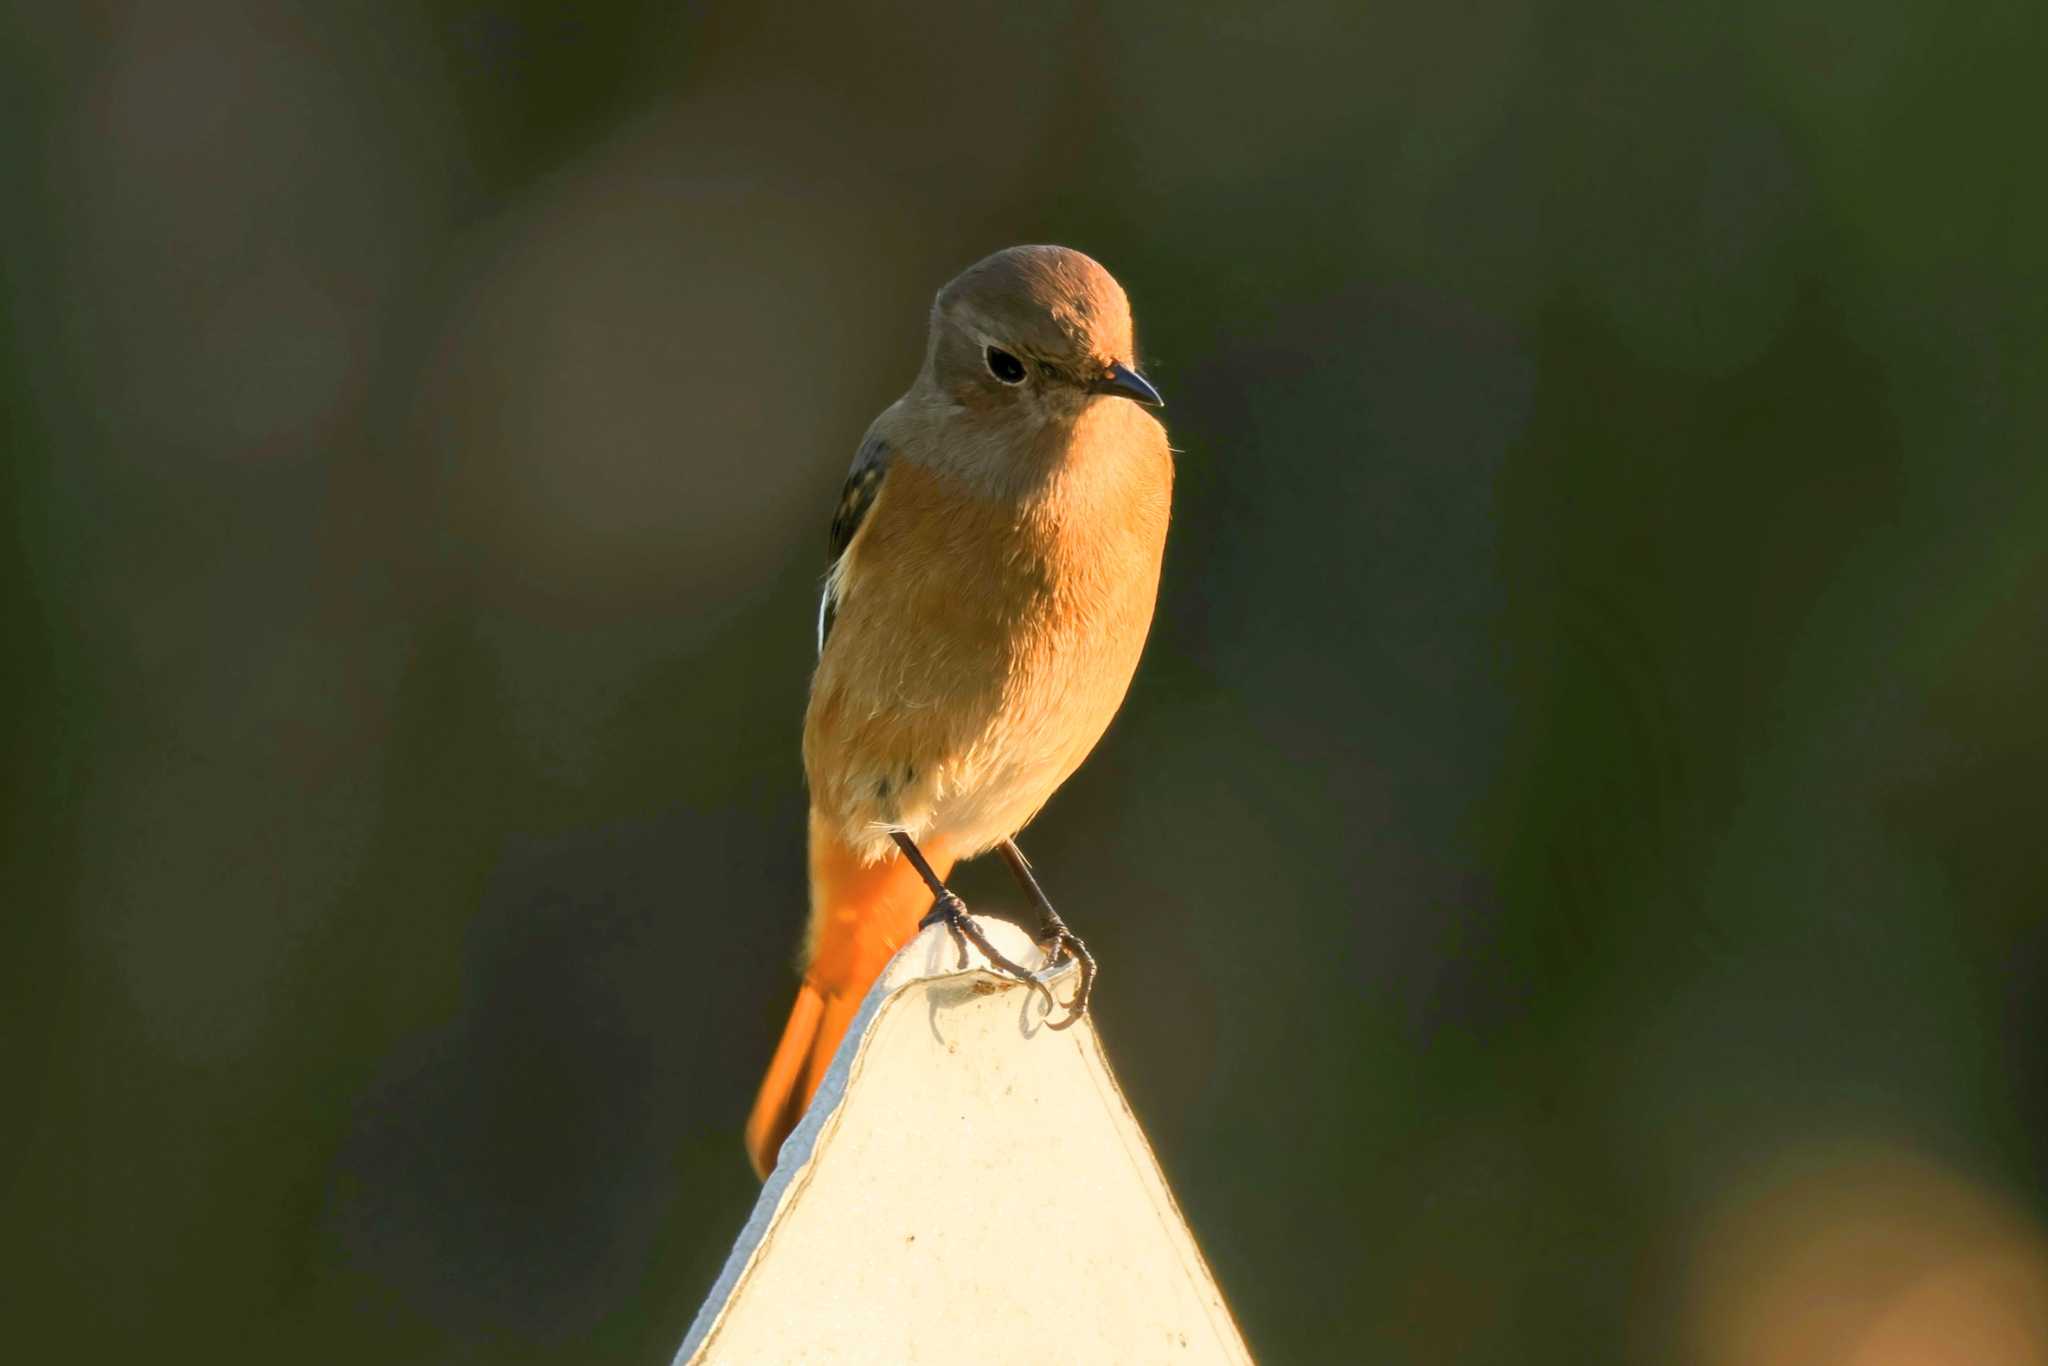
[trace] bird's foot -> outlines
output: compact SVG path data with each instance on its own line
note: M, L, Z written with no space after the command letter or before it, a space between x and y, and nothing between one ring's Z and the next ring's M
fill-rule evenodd
M1074 997L1065 1004L1066 1018L1047 1026L1056 1030L1068 1029L1087 1014L1090 998L1097 975L1097 965L1085 942L1054 915L1045 930L1045 936L1040 942L1045 951L1048 971L1070 956L1079 964L1079 980Z
M994 946L969 915L966 905L956 894L946 891L936 897L931 910L919 923L920 930L936 924L944 924L953 937L959 953L959 968L964 969L969 966L968 944L972 944L987 960L991 968L1036 989L1046 997L1048 1012L1056 1004L1051 991L1039 978L1010 959Z

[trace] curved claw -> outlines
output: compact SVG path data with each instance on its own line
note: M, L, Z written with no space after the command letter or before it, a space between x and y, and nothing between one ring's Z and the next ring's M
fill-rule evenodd
M964 902L955 894L948 892L935 900L933 908L919 923L920 930L936 923L944 923L954 938L959 952L959 968L969 967L968 942L981 952L993 969L1033 988L1045 997L1048 1013L1058 1004L1050 988L1034 974L1021 967L997 949L970 917Z
M955 894L948 891L935 898L932 909L919 921L918 927L921 931L935 924L944 924L952 935L959 955L958 967L963 970L969 966L968 939L963 927L971 924L964 902Z
M1067 1029L1086 1016L1097 973L1097 964L1083 941L1062 926L1055 930L1051 938L1052 948L1048 955L1048 964L1056 963L1070 951L1080 965L1080 979L1073 999L1063 1004L1068 1013L1065 1019L1048 1023L1048 1028L1055 1030Z

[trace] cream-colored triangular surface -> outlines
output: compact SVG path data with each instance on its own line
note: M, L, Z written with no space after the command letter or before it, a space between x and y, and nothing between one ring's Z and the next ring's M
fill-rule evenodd
M1050 1031L1041 994L991 973L977 953L964 971L949 933L934 926L899 952L866 1000L807 1115L788 1140L745 1229L676 1358L676 1363L881 1363L1242 1363L1251 1360L1088 1023ZM976 919L999 951L1031 967L1043 961L1022 930L1003 921ZM1053 981L1063 999L1074 987L1070 966Z

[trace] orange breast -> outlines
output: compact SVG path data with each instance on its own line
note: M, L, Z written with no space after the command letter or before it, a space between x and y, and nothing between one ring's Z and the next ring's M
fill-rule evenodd
M880 853L888 826L947 834L967 857L1020 828L1090 750L1119 706L1139 656L1153 610L1170 500L1171 461L1158 425L1143 417L1100 430L1082 428L1055 472L1019 497L990 497L901 453L897 456L841 570L837 618L814 680L803 745L814 807L850 847Z

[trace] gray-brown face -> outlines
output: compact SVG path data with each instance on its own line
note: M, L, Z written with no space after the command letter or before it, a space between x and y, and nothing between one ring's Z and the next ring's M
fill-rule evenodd
M1006 248L972 267L942 290L934 307L928 365L937 386L962 407L988 413L1012 412L1035 422L1070 421L1097 398L1120 398L1158 406L1162 401L1156 390L1135 371L1130 313L1124 292L1106 270L1082 253L1051 245Z

